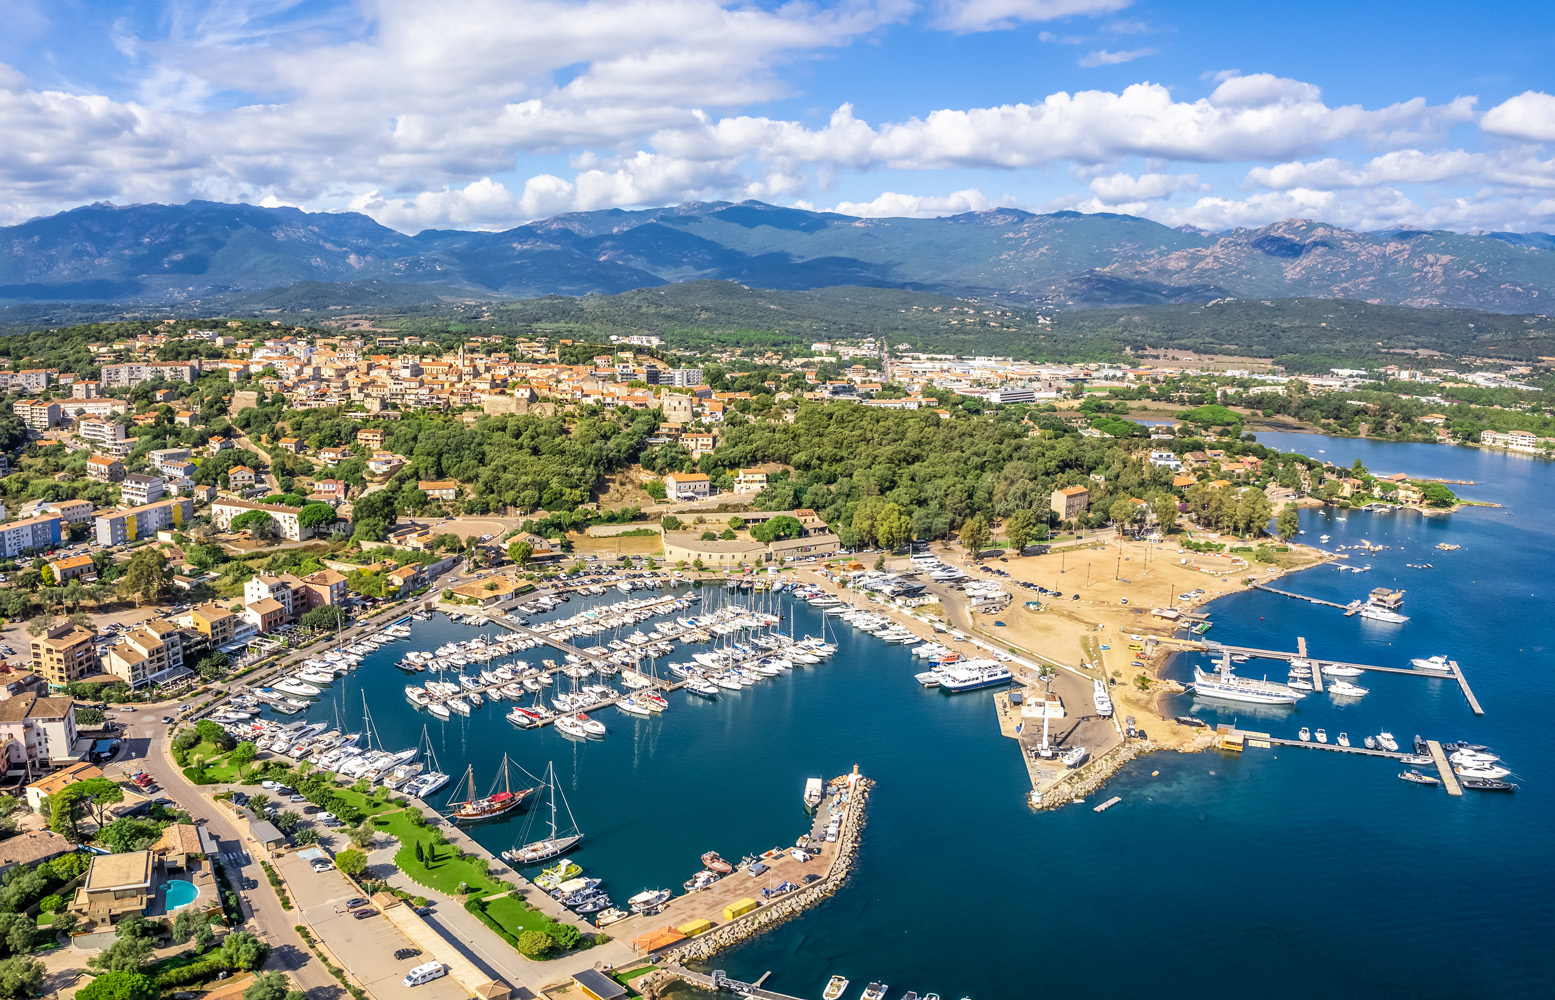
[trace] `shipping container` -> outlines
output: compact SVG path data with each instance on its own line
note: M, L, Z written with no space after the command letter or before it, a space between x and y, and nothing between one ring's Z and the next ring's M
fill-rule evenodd
M724 920L733 920L758 908L759 904L754 898L746 897L725 906L723 910Z
M678 926L676 930L688 937L693 937L699 934L704 933L712 929L714 925L711 921L704 918L699 918Z

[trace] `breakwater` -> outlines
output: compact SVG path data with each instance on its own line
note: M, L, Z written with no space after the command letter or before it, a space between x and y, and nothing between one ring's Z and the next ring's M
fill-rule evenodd
M795 891L743 917L732 920L705 933L667 948L658 954L657 959L679 965L694 962L704 962L722 950L761 934L835 894L847 881L857 856L869 800L875 783L865 776L854 783L846 817L839 832L830 866L824 877L811 885Z

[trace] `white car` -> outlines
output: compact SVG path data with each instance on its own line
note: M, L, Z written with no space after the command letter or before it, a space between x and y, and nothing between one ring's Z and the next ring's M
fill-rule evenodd
M280 788L281 786L279 782L272 780L265 780L261 782L261 787L267 790L274 790Z
M323 859L315 859L310 863L313 870L317 873L322 873L334 869L335 865L330 861Z

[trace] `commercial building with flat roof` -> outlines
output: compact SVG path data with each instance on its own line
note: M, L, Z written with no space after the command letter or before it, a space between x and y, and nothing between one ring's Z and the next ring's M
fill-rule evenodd
M61 539L61 518L56 515L44 515L0 525L0 558L14 558L30 551L40 551L57 546Z

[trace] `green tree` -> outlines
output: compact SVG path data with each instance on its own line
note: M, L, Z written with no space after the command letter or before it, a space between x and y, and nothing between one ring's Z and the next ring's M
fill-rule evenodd
M533 546L528 542L520 539L510 543L507 550L508 557L515 564L521 567L526 565L533 555Z
M263 510L248 510L232 519L229 524L229 528L232 532L251 531L263 524L274 520L271 514Z
M963 524L959 534L959 540L968 553L976 560L980 560L982 551L988 544L990 537L990 533L987 522L979 515L970 519Z
M37 935L37 925L34 918L24 913L0 913L0 938L9 954L28 954Z
M681 520L674 515L666 514L661 519L661 527L666 531L680 530L683 526Z
M1292 506L1287 506L1278 515L1276 519L1276 533L1283 541L1288 541L1296 536L1299 531L1299 519L1297 509Z
M88 960L88 965L105 972L140 972L154 952L154 943L149 937L123 936L114 941L106 950Z
M252 970L261 966L269 955L270 946L247 931L235 930L226 936L216 954L231 965L244 970Z
M339 853L335 858L335 862L340 871L353 877L359 877L365 873L367 866L367 858L364 852L357 849L349 849Z
M315 502L304 505L298 512L298 522L302 528L316 528L323 525L334 523L338 518L336 511L329 503Z
M1169 534L1176 529L1177 521L1179 515L1177 498L1173 494L1162 492L1153 497L1152 506L1158 520L1160 532L1164 535Z
M119 581L118 587L121 595L133 597L138 605L142 602L160 600L171 592L173 585L173 574L163 553L155 548L146 547L139 550L130 558Z
M1011 513L1005 524L1005 534L1009 545L1017 554L1024 551L1032 542L1036 526L1036 517L1030 509L1022 508Z
M11 999L41 995L40 990L46 970L41 962L22 956L17 956L0 961L0 997Z
M893 551L907 544L911 540L913 531L911 519L902 512L896 503L887 501L875 517L874 528L877 543L880 547L889 551Z
M228 758L237 768L240 777L244 776L248 765L253 762L257 754L257 747L253 742L245 741L238 743L230 753Z
M303 613L299 619L299 624L305 627L321 631L332 631L347 621L349 615L341 608L334 605L322 605Z
M541 931L529 930L521 933L518 938L518 950L526 957L533 959L543 959L548 957L555 948L555 941L551 936Z
M286 974L279 971L270 971L259 974L251 985L245 989L242 1000L290 1000L290 994L294 991Z
M308 845L317 844L320 839L320 833L318 829L311 826L299 828L292 836L293 841L299 845Z

